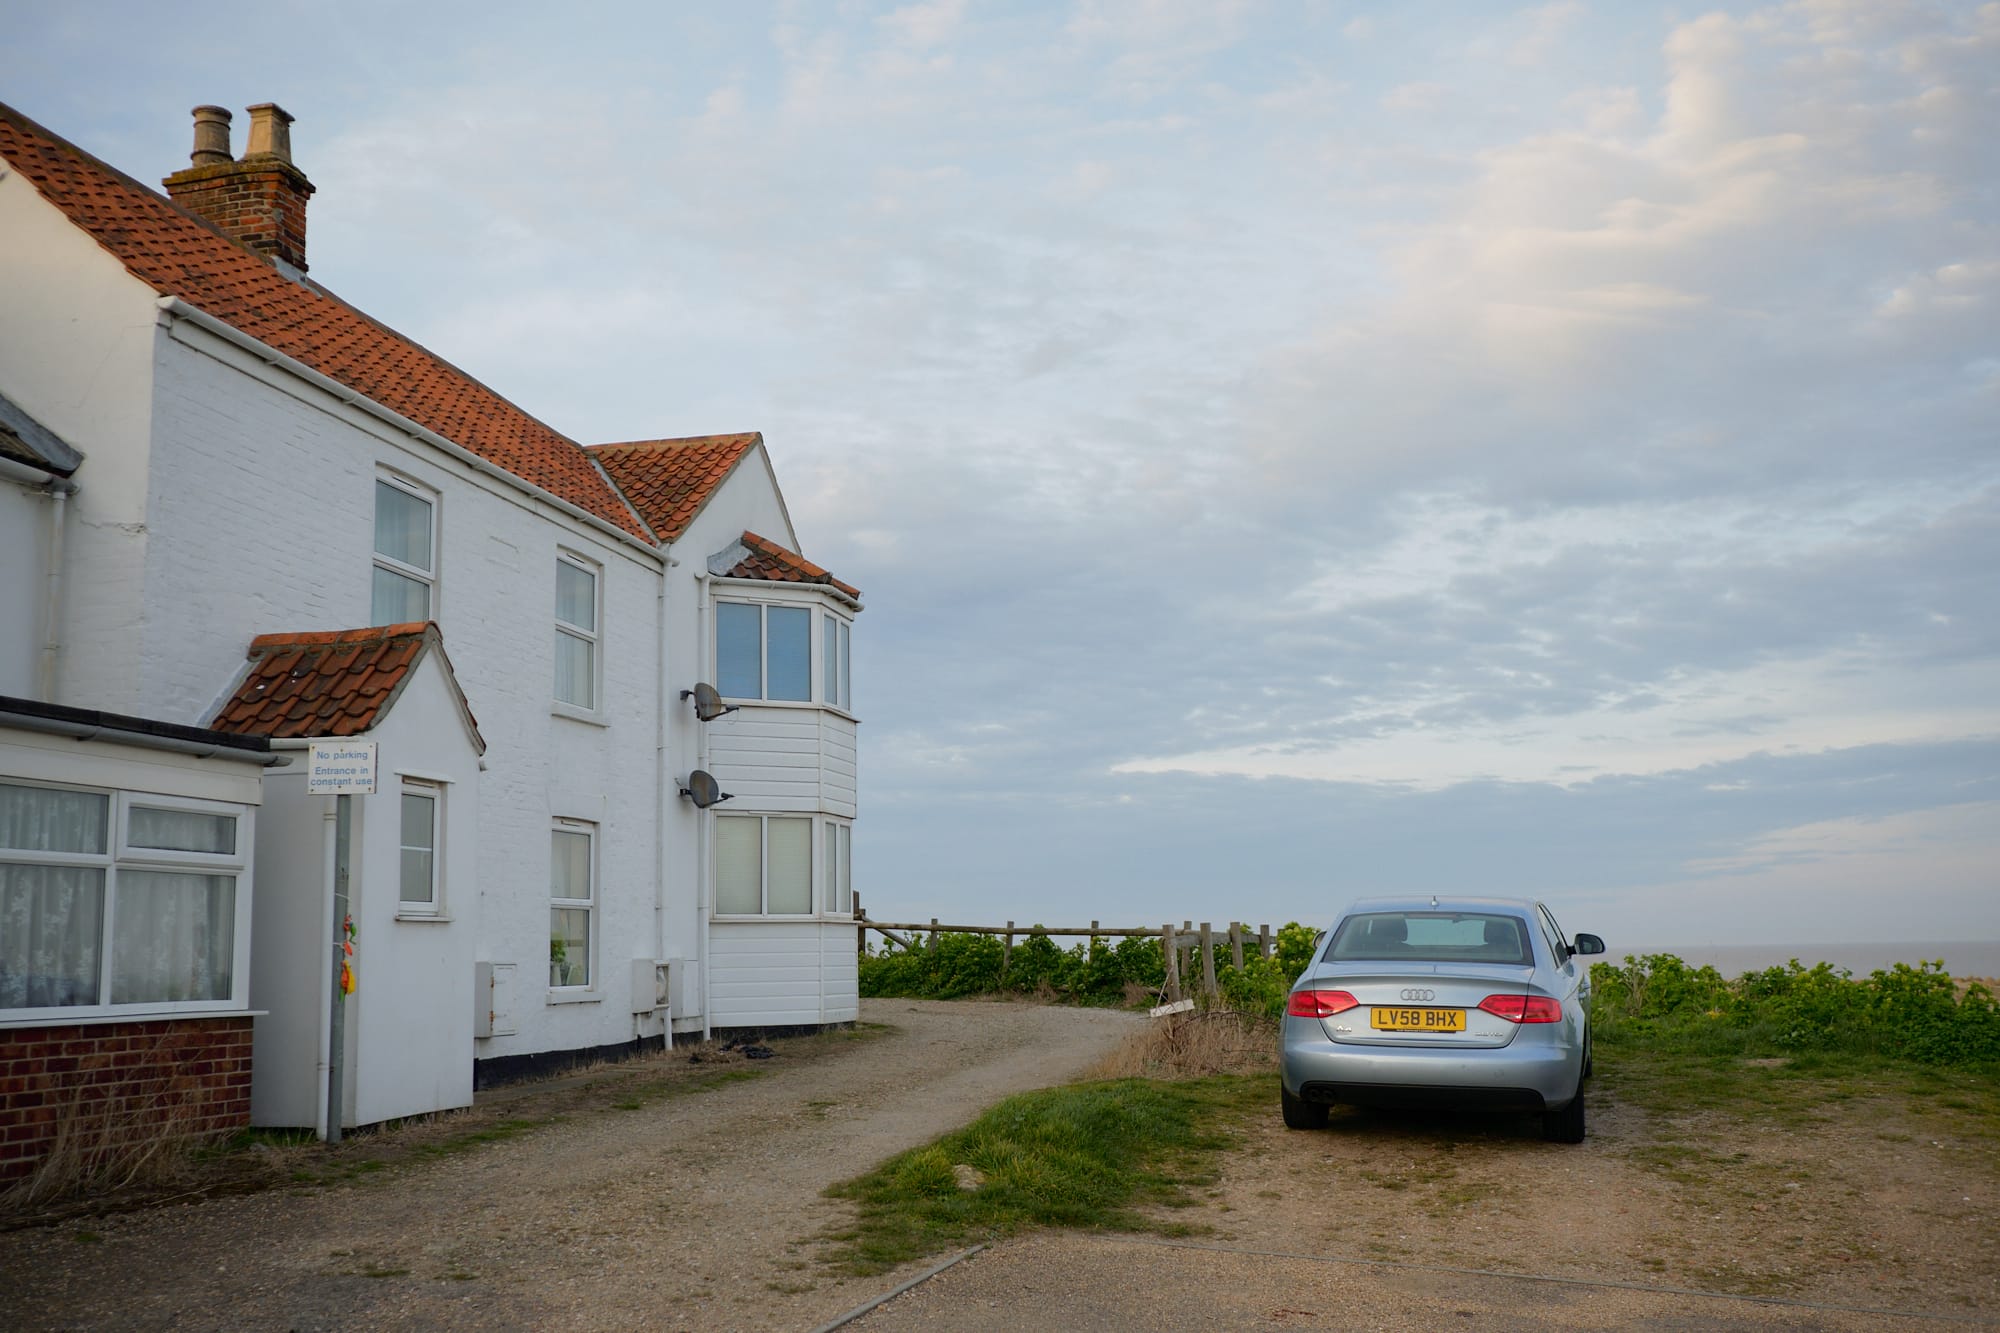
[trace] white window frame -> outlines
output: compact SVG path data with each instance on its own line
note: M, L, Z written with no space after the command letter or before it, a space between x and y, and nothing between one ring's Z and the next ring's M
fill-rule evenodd
M437 492L397 473L379 468L374 476L375 482L403 492L427 504L429 515L429 548L432 565L427 569L407 564L376 549L373 529L379 504L371 507L371 548L373 555L371 570L377 568L423 584L428 589L426 621L439 620L439 584L437 571L441 552L439 537L440 496ZM371 572L370 599L370 621L375 620ZM377 494L371 487L371 498Z
M829 819L823 821L823 864L819 878L820 900L819 914L839 919L853 916L852 856L852 821Z
M758 635L759 695L748 695L723 693L723 697L781 707L808 707L817 705L819 654L811 617L818 608L811 604L792 601L768 601L730 596L715 599L711 639L713 644L711 665L718 688L722 686L721 657L720 606L737 605L755 608L758 612ZM807 614L806 650L807 654L807 693L804 699L783 699L771 697L769 612L774 609L800 611Z
M52 781L0 778L0 784L107 797L108 824L105 853L44 852L0 847L0 864L101 868L104 873L104 901L98 955L97 1004L0 1008L0 1027L67 1023L96 1017L239 1012L248 1010L252 880L250 850L255 840L254 808L243 804ZM120 870L226 876L234 881L230 996L204 1000L152 1000L112 1003L107 998L111 992ZM228 854L190 852L130 846L129 817L133 806L231 816L236 820L235 852Z
M588 896L584 898L559 898L555 896L555 885L550 883L548 901L551 909L578 909L587 912L586 945L588 952L586 960L587 981L578 985L558 985L551 979L549 986L550 998L593 998L598 990L601 970L599 891L600 867L599 825L586 820L556 817L550 827L551 838L558 833L582 835L588 839Z
M821 659L818 684L823 696L821 702L828 707L847 713L852 713L851 668L851 621L825 609L821 610L822 630L817 650Z
M592 702L587 705L564 699L557 693L553 661L551 667L551 687L554 711L561 714L595 720L604 712L603 677L604 570L602 564L569 550L559 548L557 552L558 580L561 566L567 565L589 576L592 581L594 629L586 629L564 620L558 614L553 617L557 639L566 636L587 643L590 649L590 675L589 686Z
M819 914L817 903L822 852L817 820L808 814L784 812L753 813L745 812L716 816L717 820L757 821L759 826L759 908L755 913L725 912L718 907L713 914L718 920L808 920ZM807 911L775 913L770 910L770 853L769 822L774 819L795 819L808 825L806 878L807 884ZM719 898L720 878L720 837L711 840L715 847L711 854L711 869Z
M401 774L398 807L399 847L397 917L401 919L435 919L446 915L444 866L445 858L446 786L442 781ZM427 902L413 902L401 897L401 853L409 848L403 841L404 829L401 806L401 796L417 796L430 800L432 805L431 838L431 899Z

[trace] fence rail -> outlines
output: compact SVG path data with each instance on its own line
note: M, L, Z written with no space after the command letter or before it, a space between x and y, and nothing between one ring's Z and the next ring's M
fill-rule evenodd
M866 953L868 931L874 930L903 951L915 952L922 948L935 952L942 933L1000 936L1003 941L1001 976L1005 978L1016 936L1056 936L1088 938L1093 955L1097 938L1160 938L1164 956L1167 998L1174 1002L1183 999L1183 973L1199 956L1202 992L1212 998L1217 992L1214 951L1218 936L1209 922L1184 921L1177 929L1171 922L1155 927L1108 927L1095 920L1087 927L1020 926L1010 920L1001 926L944 924L934 917L928 923L878 922L857 914L857 948ZM1220 936L1229 946L1232 965L1243 967L1246 948L1254 948L1259 957L1271 958L1274 936L1269 924L1261 924L1253 935L1246 923L1232 922ZM928 936L927 944L918 942L921 936Z

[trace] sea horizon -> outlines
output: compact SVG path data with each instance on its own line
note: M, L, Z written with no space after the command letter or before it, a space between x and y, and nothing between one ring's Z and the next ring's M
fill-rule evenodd
M1694 966L1712 966L1728 977L1785 965L1794 958L1807 967L1823 961L1861 977L1901 962L1913 967L1921 962L1943 960L1946 972L1955 977L2000 978L2000 940L1900 941L1835 942L1807 944L1675 944L1629 946L1610 940L1607 957L1620 962L1628 955L1671 954Z

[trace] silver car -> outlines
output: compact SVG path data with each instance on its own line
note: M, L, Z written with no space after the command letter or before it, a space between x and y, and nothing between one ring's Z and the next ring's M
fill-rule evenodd
M1583 1081L1591 1071L1589 969L1576 958L1605 952L1602 939L1585 933L1568 940L1546 906L1532 900L1424 897L1375 898L1354 903L1331 926L1289 995L1281 1035L1282 1112L1290 1129L1322 1128L1332 1105L1459 1108L1540 1114L1546 1139L1577 1144L1585 1135Z

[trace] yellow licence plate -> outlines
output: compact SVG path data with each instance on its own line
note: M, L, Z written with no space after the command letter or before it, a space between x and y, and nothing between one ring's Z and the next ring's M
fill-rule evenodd
M1442 1032L1463 1032L1466 1027L1466 1012L1462 1009L1428 1008L1398 1008L1376 1007L1371 1010L1371 1027L1376 1030L1399 1032L1431 1031Z

